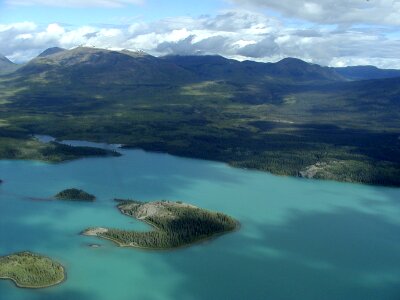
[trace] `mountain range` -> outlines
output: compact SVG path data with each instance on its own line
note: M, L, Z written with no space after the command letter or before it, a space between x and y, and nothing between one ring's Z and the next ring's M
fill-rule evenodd
M151 70L148 76L152 76L150 80L161 80L153 77L157 73L181 72L183 77L187 79L192 78L185 70L195 74L196 78L217 79L243 79L255 76L269 76L275 78L293 78L297 81L304 80L364 80L400 77L400 70L392 69L382 69L372 66L354 66L333 68L320 66L316 64L311 64L295 58L286 58L276 63L262 63L251 61L245 61L241 62L219 56L208 55L200 56L187 56L171 55L157 58L140 51L132 52L127 50L119 51L113 51L101 49L80 47L70 50L54 47L45 50L38 57L23 65L19 66L13 63L5 57L0 55L0 72L7 73L14 71L19 67L26 72L35 72L42 68L54 68L58 66L71 67L78 62L84 63L87 68L92 62L98 68L122 67L129 72L137 68L143 69L156 65L157 70ZM129 60L128 56L136 59ZM146 65L140 66L140 62ZM144 76L137 78L142 80ZM177 67L181 67L180 71ZM75 70L78 72L83 70Z

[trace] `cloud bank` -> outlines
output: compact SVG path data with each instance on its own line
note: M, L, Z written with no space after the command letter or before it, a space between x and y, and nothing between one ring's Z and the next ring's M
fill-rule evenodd
M6 0L7 5L19 6L17 5L28 6L32 6L39 5L44 6L67 7L106 7L110 8L115 7L123 7L129 5L139 5L144 3L144 0L64 0L60 1L54 0Z
M80 45L93 46L101 48L142 50L154 55L181 54L217 54L240 60L275 61L289 56L324 65L337 66L370 64L385 68L400 68L400 60L398 54L400 47L400 37L386 28L320 26L313 25L295 26L286 25L276 18L253 12L240 10L242 11L228 11L215 16L169 18L153 22L137 22L124 26L85 26L73 28L56 24L50 24L43 27L31 22L8 24L0 24L0 53L7 56L13 61L22 62L32 58L47 48L55 46L66 48L72 48Z
M400 0L305 0L286 0L282 1L270 0L231 0L229 1L241 6L272 9L279 12L288 17L292 17L322 24L375 24L400 25Z

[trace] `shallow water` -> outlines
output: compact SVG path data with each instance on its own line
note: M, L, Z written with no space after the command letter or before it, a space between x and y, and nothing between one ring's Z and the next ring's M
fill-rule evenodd
M282 177L259 172L236 169L220 163L179 158L164 154L147 153L139 150L123 150L123 157L85 159L59 164L49 164L27 161L0 161L0 178L5 181L0 187L0 255L27 250L47 255L61 262L67 268L68 278L64 284L45 290L20 290L8 281L0 281L0 300L44 300L53 299L62 300L205 299L307 299L400 300L400 189L396 189ZM146 200L168 199L185 201L205 208L224 212L238 219L242 225L241 230L202 244L174 251L148 251L118 248L110 242L78 235L86 227L102 226L143 230L147 228L144 224L121 215L115 207L113 197ZM98 196L98 201L94 203L51 202L43 200L68 187L81 188ZM103 245L99 248L88 247L93 243Z

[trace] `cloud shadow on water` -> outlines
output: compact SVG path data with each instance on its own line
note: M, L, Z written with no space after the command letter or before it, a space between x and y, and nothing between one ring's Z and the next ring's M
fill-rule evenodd
M36 290L30 289L22 289L17 287L11 282L2 281L0 284L0 299L3 300L53 300L94 300L99 298L94 294L90 294L86 292L74 290L75 289L66 289L60 290L59 287L53 287L46 289L40 289Z
M343 299L362 300L373 299L398 300L400 296L399 278L400 272L400 225L388 222L380 216L347 209L340 209L335 211L322 213L307 213L293 211L290 218L282 225L256 224L259 230L258 237L250 237L244 232L235 233L211 244L194 247L187 250L190 254L180 255L179 251L173 254L167 255L166 260L173 270L181 274L185 279L177 287L172 299L292 299L321 299L332 300Z

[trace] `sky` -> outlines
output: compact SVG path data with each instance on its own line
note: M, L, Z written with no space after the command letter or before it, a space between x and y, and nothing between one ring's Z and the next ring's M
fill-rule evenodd
M205 54L218 55L240 60L252 60L266 62L274 62L286 57L296 57L312 63L336 67L352 65L373 65L383 68L400 68L400 0L202 0L198 1L168 0L0 0L0 53L15 62L22 63L30 60L49 47L59 47L70 49L81 45L99 48L141 50L157 56L173 54L186 55L201 55Z

